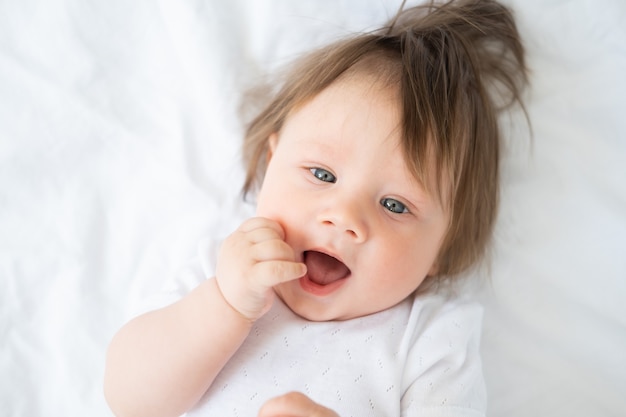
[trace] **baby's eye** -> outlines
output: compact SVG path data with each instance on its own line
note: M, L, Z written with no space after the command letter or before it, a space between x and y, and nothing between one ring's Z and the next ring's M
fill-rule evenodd
M390 198L383 198L380 202L383 207L388 210L394 213L398 213L400 214L409 212L406 206L402 203L397 200Z
M311 173L318 179L321 181L325 182L334 183L336 182L336 177L331 173L329 171L322 168L310 168Z

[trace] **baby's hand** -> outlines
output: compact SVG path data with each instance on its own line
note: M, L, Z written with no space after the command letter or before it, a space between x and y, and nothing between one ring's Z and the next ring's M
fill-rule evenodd
M219 287L225 299L231 306L245 317L253 321L259 318L268 311L271 306L274 295L272 287L277 284L299 278L306 273L306 264L297 261L293 250L284 240L284 232L281 226L275 221L264 218L253 218L246 221L232 234L225 240L219 252L216 270L216 279Z
M304 394L296 392L292 392L272 399L265 403L259 412L258 417L280 417L284 416L299 417L339 417L335 412L313 401Z

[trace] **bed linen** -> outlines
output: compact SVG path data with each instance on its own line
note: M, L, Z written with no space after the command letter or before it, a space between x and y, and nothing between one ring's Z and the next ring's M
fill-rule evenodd
M111 337L127 318L129 307L167 280L194 254L198 240L204 235L224 236L254 209L241 199L240 188L243 177L239 149L243 129L240 114L241 93L305 49L353 32L372 29L394 14L401 1L171 0L146 1L0 0L0 416L110 416L102 392L105 349ZM626 81L626 4L621 0L509 0L527 48L532 85L525 95L532 131L518 109L502 120L506 139L503 153L501 206L488 275L476 272L471 289L486 306L482 348L491 416L626 416Z

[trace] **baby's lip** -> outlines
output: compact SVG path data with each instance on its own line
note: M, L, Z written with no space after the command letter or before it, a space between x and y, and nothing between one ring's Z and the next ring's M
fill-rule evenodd
M323 286L333 283L346 278L352 274L350 270L340 258L321 250L310 250L303 253L303 260L307 267L307 271L308 279L314 283Z

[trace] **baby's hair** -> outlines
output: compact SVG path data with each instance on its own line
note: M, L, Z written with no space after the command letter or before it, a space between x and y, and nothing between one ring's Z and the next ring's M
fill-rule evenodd
M248 167L243 193L251 192L261 181L267 165L268 139L271 134L280 130L289 115L335 81L355 75L368 76L385 87L400 89L402 144L407 165L417 179L450 212L450 223L436 262L438 274L430 280L438 281L455 276L475 264L485 253L492 235L498 206L500 133L498 126L498 113L516 102L522 106L521 93L528 80L523 47L511 11L493 0L460 0L438 4L433 2L403 10L404 3L397 15L380 30L340 40L306 55L295 62L284 83L269 103L249 125L244 141L244 156Z

